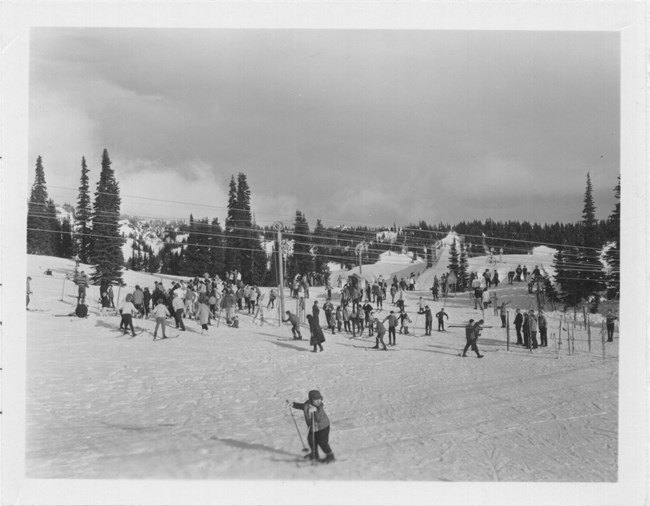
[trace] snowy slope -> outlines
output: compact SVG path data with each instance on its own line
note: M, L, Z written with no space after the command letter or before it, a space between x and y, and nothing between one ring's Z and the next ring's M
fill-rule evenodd
M290 340L289 328L278 324L277 313L267 312L268 322L261 326L243 313L239 330L213 324L206 336L192 320L179 338L152 342L152 320L136 320L136 326L147 331L132 339L117 332L118 316L100 317L93 301L89 318L55 317L74 310L75 288L63 278L74 269L72 261L30 255L27 263L34 293L32 310L27 315L27 475L34 478L266 479L283 480L367 480L527 482L612 482L617 480L618 340L607 344L605 361L598 341L589 353L583 340L576 343L577 353L569 356L565 341L556 354L555 341L549 336L549 347L532 352L516 347L506 350L506 334L492 310L485 312L486 328L478 343L486 358L457 356L465 342L463 328L449 327L448 332L424 336L422 317L413 313L419 292L407 293L414 335L397 335L397 346L388 351L366 351L375 339L327 332L324 353L310 353L308 342ZM284 400L303 401L309 389L320 389L331 421L330 443L339 461L330 465L311 466L296 462L303 446ZM482 316L463 296L446 301L447 325L461 325L468 319ZM124 276L127 286L150 286L161 277L127 271ZM496 290L510 297L525 290L521 285ZM294 413L303 438L306 432L300 412ZM97 287L90 287L89 301L97 299ZM556 332L560 321L551 318L551 331ZM322 300L323 292L313 288L312 296ZM54 276L43 276L46 267L54 268ZM444 303L434 303L434 312Z

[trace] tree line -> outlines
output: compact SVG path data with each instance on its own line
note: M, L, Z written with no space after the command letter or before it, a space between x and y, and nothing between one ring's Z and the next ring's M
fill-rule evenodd
M126 262L121 251L126 239L120 232L120 191L107 150L103 151L100 177L92 201L86 160L82 156L79 192L73 221L57 219L55 203L48 197L42 159L37 157L35 179L28 206L27 229L27 253L67 257L78 255L81 262L93 264L92 280L98 284L103 280L121 284L123 268L148 272L189 276L216 275L223 276L234 271L240 272L245 283L277 286L280 258L287 278L306 273L324 282L329 274L328 263L335 262L348 270L359 263L358 245L365 243L361 251L362 263L373 263L387 250L424 258L431 264L436 243L453 230L464 238L463 245L452 244L450 269L456 273L461 287L468 278L467 259L491 250L505 254L526 253L537 245L546 244L558 249L555 262L558 298L572 305L605 289L611 298L619 293L620 176L615 191L617 205L607 220L596 220L590 176L587 180L582 220L575 223L538 224L525 221L462 221L453 225L445 223L429 224L423 220L405 227L326 227L318 218L312 231L304 213L298 209L293 223L284 225L285 245L277 244L275 229L268 227L260 227L254 221L251 209L251 191L245 173L231 176L226 216L223 227L217 217L196 219L190 214L188 222L166 230L162 249L156 253L145 242L134 239L131 256ZM605 272L600 256L605 243L611 243L605 254L610 269ZM271 254L266 253L265 244L272 244ZM177 238L179 234L188 236L180 242Z

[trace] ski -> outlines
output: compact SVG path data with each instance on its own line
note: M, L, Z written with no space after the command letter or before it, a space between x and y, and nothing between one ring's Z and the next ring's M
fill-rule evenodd
M178 334L174 336L167 336L163 338L164 337L156 337L155 336L154 341L161 341L165 339L170 339L177 338L181 335L179 334Z

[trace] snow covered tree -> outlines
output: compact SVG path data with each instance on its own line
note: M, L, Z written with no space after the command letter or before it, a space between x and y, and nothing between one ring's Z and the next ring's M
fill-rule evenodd
M115 178L108 152L104 149L102 157L102 168L95 195L92 222L92 232L93 236L91 257L94 268L91 278L96 285L105 282L114 282L122 284L122 267L124 263L122 248L125 241L120 231L119 219L121 199L119 193L119 185Z
M48 197L43 165L41 156L37 156L35 178L32 188L30 198L28 205L27 226L27 253L32 254L47 255L54 256L57 252L56 242L57 242L58 223L54 204Z
M618 183L614 189L615 195L617 201L613 211L608 220L609 229L608 240L614 243L609 249L606 254L606 259L609 266L606 279L607 287L607 298L612 299L617 298L620 292L620 173L618 179Z
M92 245L92 231L91 227L92 215L92 209L89 191L89 184L88 169L86 164L85 157L82 157L81 164L81 174L79 192L75 217L76 238L75 245L75 249L82 263L89 263Z

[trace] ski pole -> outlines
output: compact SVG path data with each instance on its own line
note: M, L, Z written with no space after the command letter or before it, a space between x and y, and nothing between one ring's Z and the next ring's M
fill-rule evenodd
M316 465L316 457L317 451L315 437L314 417L314 413L312 413L311 415L311 419L312 441L313 444L312 449L312 465Z
M291 409L291 407L288 400L287 401L287 405L297 431L303 447L302 452L309 451L309 450L306 446L303 439L299 429L294 415Z

